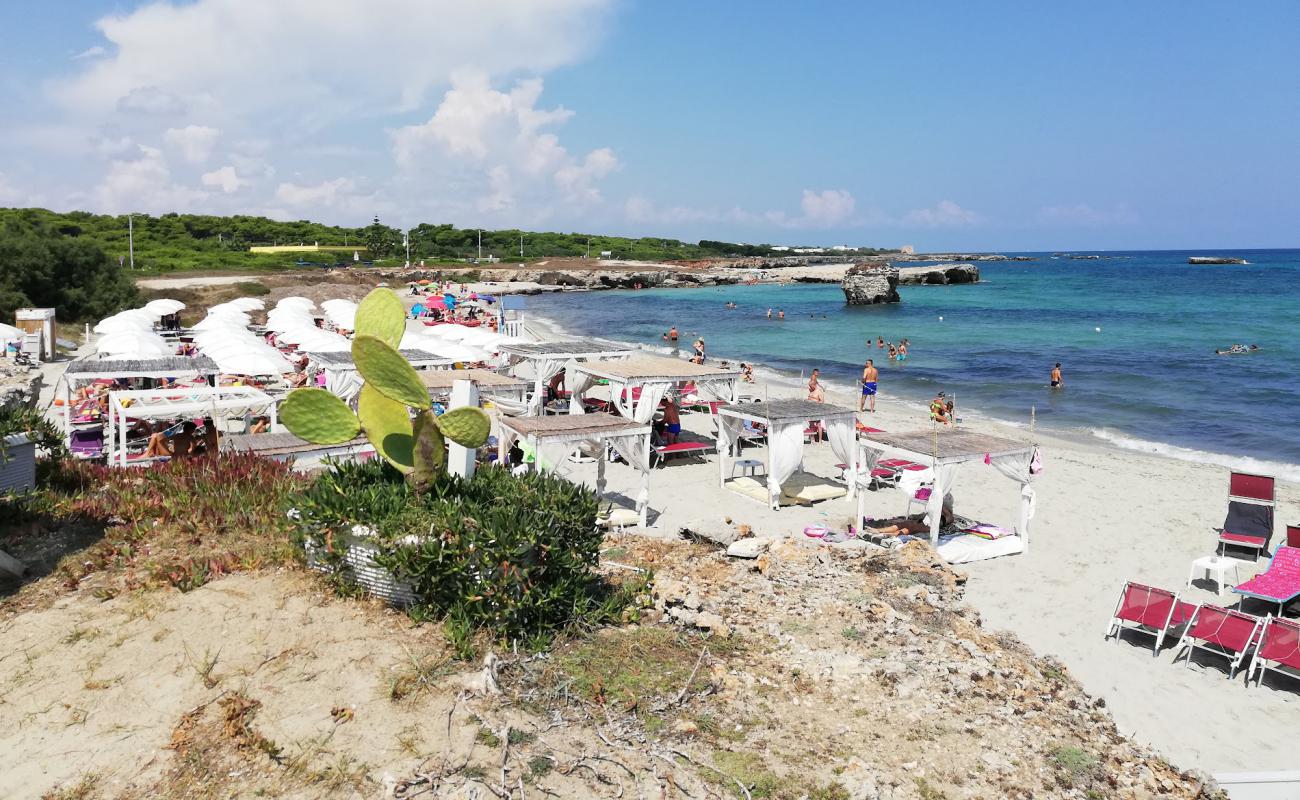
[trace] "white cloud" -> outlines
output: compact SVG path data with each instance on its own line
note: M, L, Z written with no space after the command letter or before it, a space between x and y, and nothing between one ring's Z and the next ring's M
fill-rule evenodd
M853 196L846 190L824 190L819 192L805 189L802 194L801 205L804 221L808 227L832 227L843 224L853 216L856 204Z
M203 174L200 179L203 185L221 189L225 193L233 193L246 184L245 180L241 179L234 167L227 165L213 171Z
M156 148L140 145L138 149L138 157L134 159L120 159L112 161L104 178L88 197L95 209L104 213L118 214L130 211L157 213L191 211L206 196L204 192L174 183L163 152Z
M660 207L649 199L639 196L634 196L627 199L624 204L624 214L629 221L636 223L666 224L709 223L732 223L749 224L758 220L759 216L738 207L724 210L720 209L706 209L683 206Z
M162 116L174 116L184 114L188 108L185 102L177 95L150 85L130 88L116 100L114 108L120 112Z
M54 95L69 108L105 112L124 104L139 110L173 108L165 98L207 98L225 114L241 116L264 110L284 111L285 105L345 117L360 109L415 108L456 69L471 68L497 76L521 70L542 71L573 62L596 41L613 0L497 0L489 5L451 0L197 0L190 2L159 0L96 21L111 54L91 61L83 73L54 87Z
M188 125L182 128L168 128L164 134L164 141L169 148L179 152L185 160L192 164L200 164L208 160L220 135L220 129L199 125Z
M938 228L936 227L955 227L972 225L982 221L982 216L973 211L963 208L953 201L947 200L942 200L933 208L911 210L904 215L901 222L905 226Z
M338 178L332 180L324 181L316 185L307 186L290 183L281 183L276 190L276 200L289 206L333 206L356 190L355 183L348 178Z
M72 56L72 60L82 60L94 58L105 55L107 51L104 47L98 45L94 45Z
M1081 203L1073 206L1054 206L1041 208L1036 216L1041 223L1053 225L1085 227L1102 227L1137 224L1141 218L1128 204L1122 203L1110 209L1096 209L1087 204Z
M21 193L18 189L9 183L4 173L0 173L0 207L18 205Z
M432 117L424 124L401 127L391 133L393 157L402 168L454 176L453 180L466 187L481 187L475 199L479 211L508 212L525 202L535 209L556 201L577 205L592 204L602 199L597 183L619 167L618 159L610 148L597 148L579 158L569 153L555 134L545 130L569 120L574 114L565 108L545 109L537 105L544 87L541 79L521 80L508 93L494 89L485 73L458 72Z

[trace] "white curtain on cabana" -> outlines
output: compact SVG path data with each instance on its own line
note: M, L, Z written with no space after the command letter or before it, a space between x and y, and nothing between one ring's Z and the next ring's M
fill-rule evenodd
M856 456L856 435L854 423L854 419L850 417L831 418L826 424L827 433L832 450L839 462L849 465L845 471L848 481L848 495L851 499L855 493L855 482L852 477L856 474L855 464Z
M771 501L774 505L778 503L782 485L793 475L802 462L804 438L803 433L805 425L803 420L778 426L774 424L769 429L768 435L769 459L767 484Z
M1029 522L1034 516L1036 511L1036 493L1031 484L1032 478L1031 468L1036 450L1032 450L989 458L988 463L1005 476L1019 483L1021 487L1020 521L1016 531L1026 542Z
M563 358L537 358L532 360L532 365L534 372L534 394L529 403L528 416L540 415L544 404L546 387L549 381L566 367L570 360ZM571 373L566 375L566 381L570 378Z
M736 387L737 383L735 379L714 381L696 381L697 394L708 400L721 401L731 403L736 402Z
M931 533L931 541L936 543L941 525L941 516L943 499L954 487L961 463L950 463L936 466L934 470L934 480L926 507Z
M506 416L519 416L524 414L528 409L528 403L517 399L504 398L493 395L487 398L492 404Z
M582 414L586 412L583 402L587 391L595 384L596 378L588 372L577 370L569 370L566 375L567 388L570 392L570 414Z
M626 462L640 473L641 477L640 488L636 497L636 509L641 518L643 526L645 524L649 495L648 477L649 473L648 448L648 437L643 435L631 436L613 437L607 440L611 446Z
M335 369L327 368L325 372L326 378L325 389L349 404L355 401L364 383L358 372L354 369Z

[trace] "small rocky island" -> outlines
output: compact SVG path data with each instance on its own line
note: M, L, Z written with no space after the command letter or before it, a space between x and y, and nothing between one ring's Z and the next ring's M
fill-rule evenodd
M979 283L979 268L973 263L948 263L929 266L898 268L891 264L869 263L860 263L847 270L841 283L848 305L868 305L900 302L897 285L942 285Z
M1194 265L1234 264L1243 265L1250 263L1244 258L1234 257L1207 256L1197 257L1193 256L1188 258L1188 263Z
M868 305L900 302L900 297L896 289L899 283L899 269L888 264L868 264L856 264L846 272L841 285L848 305Z

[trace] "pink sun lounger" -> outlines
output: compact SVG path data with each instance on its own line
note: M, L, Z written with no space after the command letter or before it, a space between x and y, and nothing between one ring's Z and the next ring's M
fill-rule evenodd
M1123 630L1134 630L1155 636L1153 655L1157 655L1167 633L1184 625L1191 619L1196 609L1194 605L1179 600L1176 593L1168 590L1152 587L1130 581L1125 583L1118 603L1106 631L1105 637L1115 636L1118 642Z
M1265 622L1260 637L1260 643L1254 659L1254 675L1257 686L1262 682L1264 671L1270 670L1294 679L1300 679L1300 621L1275 617L1271 617Z
M1274 525L1275 483L1274 477L1234 472L1230 475L1228 512L1219 537L1219 550L1221 555L1227 546L1253 550L1256 557L1266 550Z
M1258 640L1263 621L1248 614L1204 603L1197 608L1179 643L1180 647L1186 647L1186 665L1190 668L1194 651L1198 649L1225 657L1229 660L1229 680L1233 678L1246 659L1252 647Z
M1248 597L1265 600L1279 605L1279 615L1287 603L1300 596L1300 548L1288 546L1278 546L1265 571L1251 580L1234 587L1233 591Z

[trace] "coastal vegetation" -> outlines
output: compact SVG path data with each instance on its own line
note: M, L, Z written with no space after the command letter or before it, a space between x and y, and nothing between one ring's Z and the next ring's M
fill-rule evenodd
M781 254L770 245L704 240L694 243L659 237L624 237L578 232L552 232L459 228L449 224L421 223L404 232L377 219L362 227L333 226L305 220L283 221L248 215L222 216L168 213L159 216L143 215L101 215L78 211L60 213L38 208L0 209L0 225L12 223L45 231L49 236L96 244L112 263L130 267L132 237L136 270L152 274L182 270L271 270L353 263L353 252L252 253L249 247L309 245L352 248L361 260L404 258L403 234L409 235L411 259L438 263L459 262L477 257L481 253L510 263L545 258L598 256L606 251L616 258L640 260L689 260L734 256L764 256ZM883 251L868 248L854 251L864 255Z
M138 298L133 280L119 269L106 254L103 245L94 239L68 235L38 216L0 212L0 289L0 321L12 322L14 310L23 307L54 307L61 321L86 321L97 320L134 303Z

